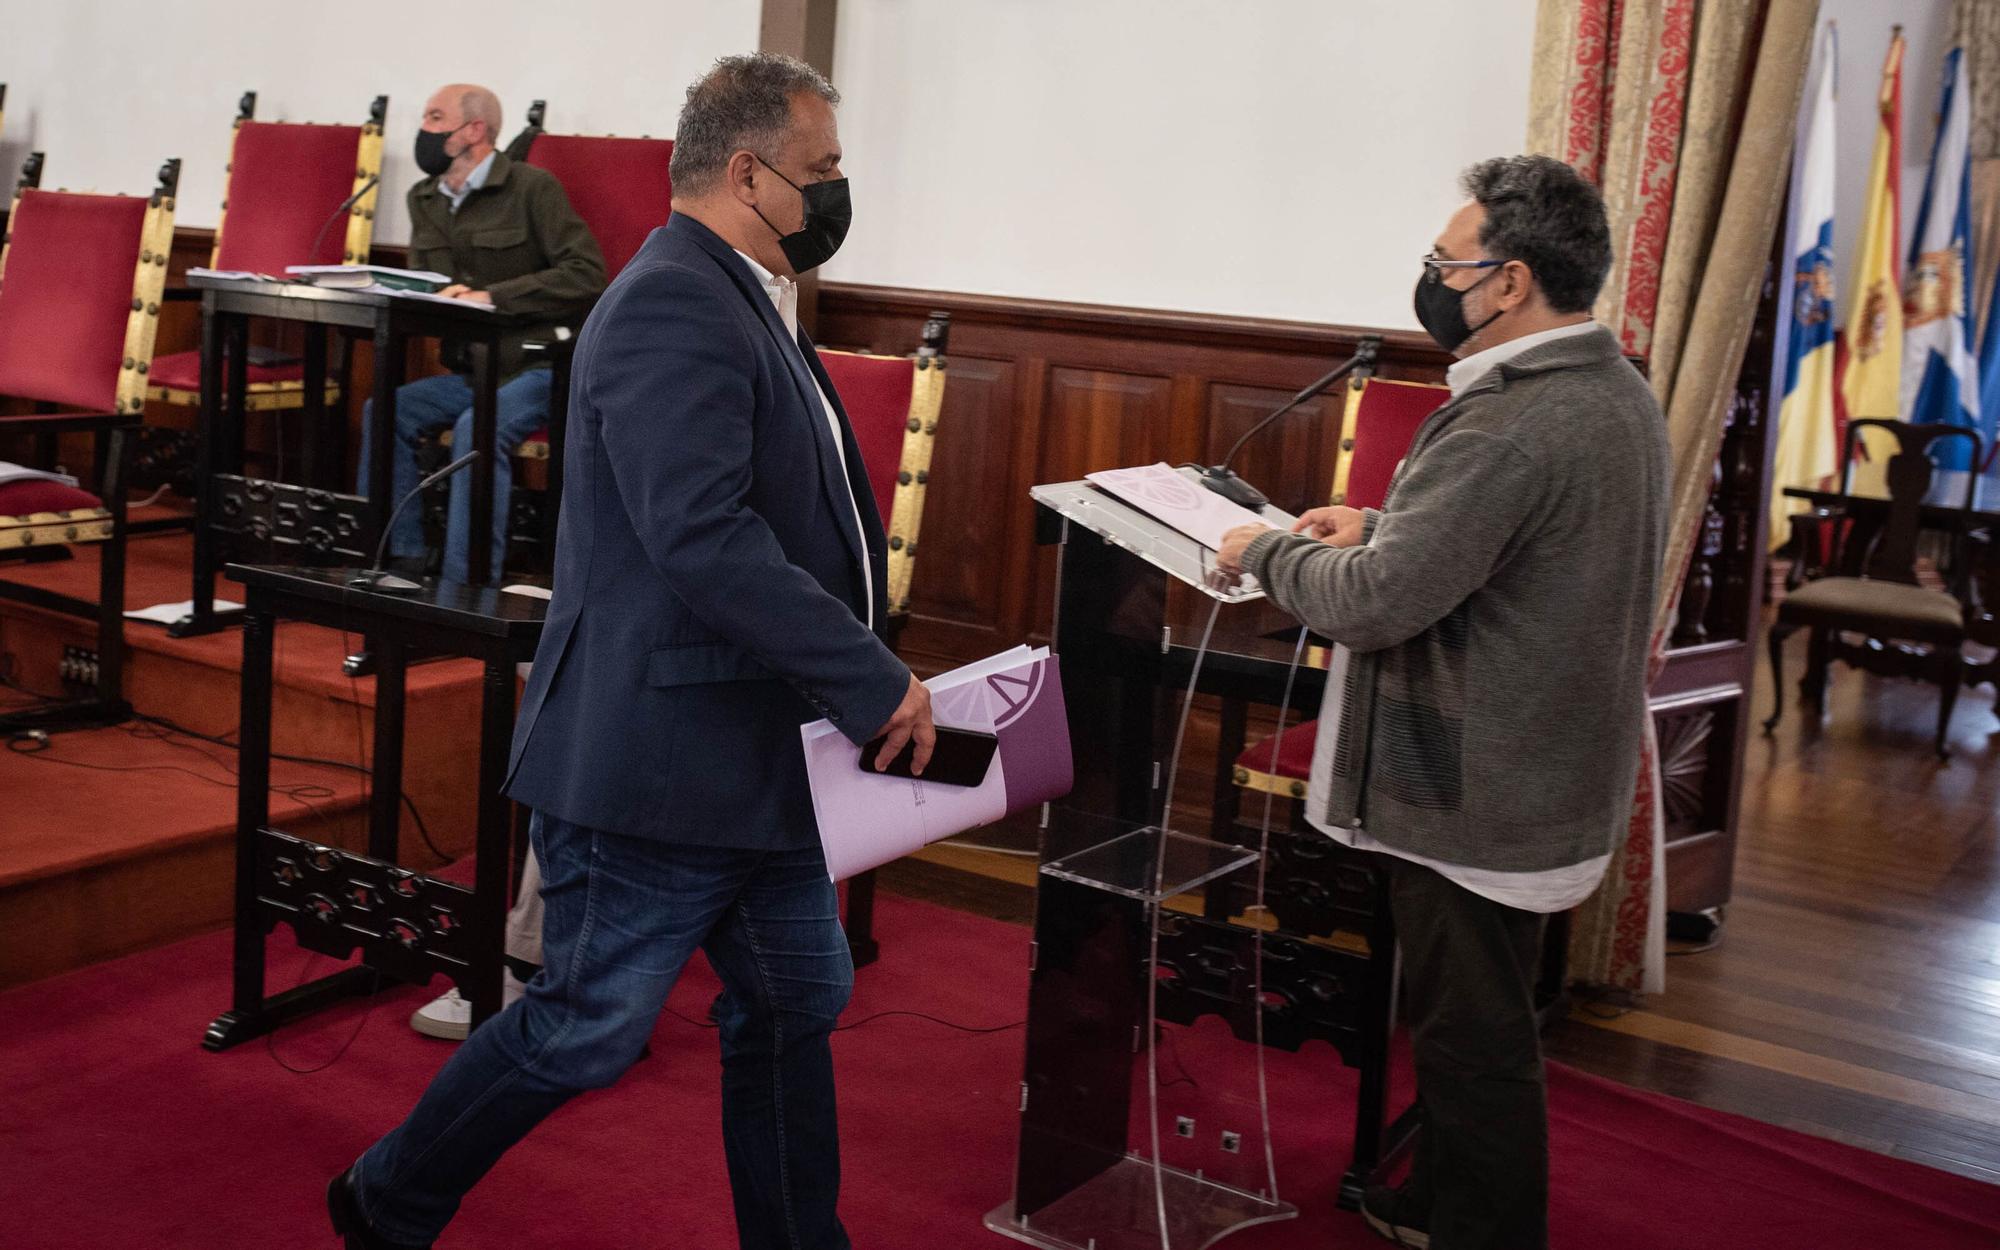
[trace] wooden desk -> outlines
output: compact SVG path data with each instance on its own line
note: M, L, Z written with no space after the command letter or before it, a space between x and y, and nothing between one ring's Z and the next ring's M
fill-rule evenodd
M317 508L325 519L307 523L322 555L364 562L379 539L396 500L390 497L397 388L403 384L408 340L427 337L462 343L470 347L473 400L473 449L484 455L472 468L469 580L483 583L489 575L494 494L493 472L500 341L505 335L540 323L540 318L483 310L478 306L317 287L299 283L194 275L189 284L202 292L201 406L197 453L198 490L191 612L168 630L175 637L209 633L234 622L213 610L213 581L230 529L223 504L226 492L253 497L290 490L299 496L282 507L291 512ZM306 425L314 431L326 432L325 350L327 329L370 338L375 353L366 500L325 489L304 492L243 475L249 320L254 316L304 325ZM339 461L322 437L308 444L308 476L324 486L329 462Z
M546 601L493 588L427 580L418 592L398 595L348 587L352 569L230 565L227 574L246 587L236 870L233 1005L209 1024L203 1045L219 1051L349 996L374 994L387 978L420 983L442 971L472 1004L474 1028L500 1010L510 854L510 804L501 793L514 724L515 664L531 659L542 630ZM278 619L295 619L372 635L378 665L367 856L317 844L268 827L273 635ZM475 883L471 889L398 866L405 662L411 651L476 657L485 663L477 774L478 800ZM305 948L339 959L360 950L363 964L273 995L266 995L266 935L279 923L289 924Z

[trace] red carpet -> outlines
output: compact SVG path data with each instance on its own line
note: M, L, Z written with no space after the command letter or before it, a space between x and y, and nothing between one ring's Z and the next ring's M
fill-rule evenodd
M205 1022L226 1003L229 940L218 933L0 994L0 1245L15 1250L332 1246L320 1208L323 1182L404 1112L448 1051L403 1023L425 992L408 990L321 1016L276 1038L275 1057L312 1075L287 1072L262 1043L214 1056L197 1047ZM1561 1247L1990 1248L2000 1243L2000 1188L1551 1069L1555 1245ZM706 1250L734 1246L719 1137L716 1045L706 1029L663 1016L651 1056L614 1089L578 1099L515 1150L470 1198L444 1246ZM872 1250L1008 1246L978 1222L1009 1191L1022 1032L969 1035L911 1016L888 1016L837 1036L845 1149L843 1214L857 1246ZM976 1027L1018 1020L1025 997L1026 930L889 895L877 915L884 959L861 974L849 1021L883 1010L917 1010ZM1353 1216L1332 1210L1353 1080L1324 1046L1271 1061L1281 1187L1303 1216L1225 1239L1227 1248L1381 1246ZM674 996L673 1008L699 1019L714 988L706 968L694 967ZM306 962L286 942L273 942L275 974L289 984Z

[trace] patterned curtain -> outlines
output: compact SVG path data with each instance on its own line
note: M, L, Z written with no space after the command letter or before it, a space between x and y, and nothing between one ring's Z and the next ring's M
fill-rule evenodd
M1537 18L1535 84L1531 97L1530 149L1561 156L1601 181L1617 250L1613 274L1595 313L1648 362L1649 374L1667 416L1674 461L1670 542L1654 613L1654 666L1658 669L1724 431L1724 415L1746 348L1765 265L1782 210L1795 122L1819 0L1541 0ZM1657 992L1664 987L1664 828L1657 743L1647 734L1633 812L1602 887L1575 913L1570 956L1574 979L1632 992Z

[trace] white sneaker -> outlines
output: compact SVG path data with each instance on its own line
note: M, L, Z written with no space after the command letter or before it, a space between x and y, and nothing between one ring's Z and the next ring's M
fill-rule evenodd
M417 1011L410 1018L411 1027L421 1035L445 1040L461 1041L469 1034L472 1011L470 1003L455 986ZM503 1010L519 999L525 991L525 983L509 969L504 970L503 991Z

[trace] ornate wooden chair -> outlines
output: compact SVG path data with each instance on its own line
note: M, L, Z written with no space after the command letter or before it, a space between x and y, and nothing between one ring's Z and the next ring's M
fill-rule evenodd
M1438 385L1370 378L1348 388L1330 503L1359 508L1381 507L1396 469L1422 422L1449 397L1448 388ZM1241 788L1304 800L1317 735L1317 720L1307 720L1286 728L1282 733L1244 748L1235 758L1228 787L1218 785L1216 828L1228 828L1240 807ZM1241 742L1241 706L1225 710L1236 741ZM1313 647L1308 661L1323 669L1327 663L1325 648Z
M98 594L95 602L0 577L0 597L96 622L96 673L90 695L0 718L0 729L110 723L129 715L122 688L126 515L125 483L130 459L129 435L143 420L146 385L170 250L179 160L166 161L150 198L40 191L41 152L30 157L11 206L6 244L0 248L0 396L34 403L30 415L0 416L0 436L30 435L53 468L59 435L90 434L95 443L92 489L37 479L0 486L0 561L29 562L67 558L69 544L102 544Z
M949 314L933 311L923 326L920 348L914 357L888 357L822 349L819 356L852 426L867 473L869 489L886 524L888 542L886 595L890 614L884 630L894 648L908 619L910 590L945 379ZM857 965L872 962L879 950L871 932L875 877L871 870L848 881L845 923Z
M369 259L378 191L369 185L380 176L387 96L375 97L367 121L357 126L255 121L256 92L244 92L233 124L226 189L209 263L213 269L282 275L287 265L359 263ZM281 412L306 407L306 362L253 348L247 363L246 413ZM338 487L344 482L339 448L346 426L336 407L348 381L348 346L342 337L337 365L324 385L329 428L311 432L313 451L305 455L316 485ZM200 352L187 351L163 355L153 362L148 398L171 405L195 408L200 406ZM170 298L199 299L199 292L180 288ZM346 210L344 227L339 221L340 206L366 188Z
M1949 590L1921 587L1916 572L1921 511L1934 487L1933 445L1948 438L1965 438L1973 444L1968 464L1981 465L1981 438L1969 428L1940 424L1914 424L1870 418L1850 421L1842 446L1841 503L1794 519L1795 532L1809 526L1820 531L1831 545L1823 574L1788 593L1767 636L1774 683L1774 711L1763 727L1773 732L1783 712L1783 643L1799 629L1809 630L1808 661L1800 692L1822 713L1829 667L1834 659L1883 676L1914 677L1940 686L1941 696L1934 746L1940 757L1947 757L1949 724L1966 666L1960 649L1966 636L1966 561L1962 544L1977 488L1977 474L1967 473L1959 523L1951 528L1953 553L1945 568ZM1898 450L1885 465L1889 504L1885 523L1871 523L1868 511L1851 506L1856 441L1866 429L1884 429L1894 436ZM1847 640L1847 634L1862 635L1860 643Z

